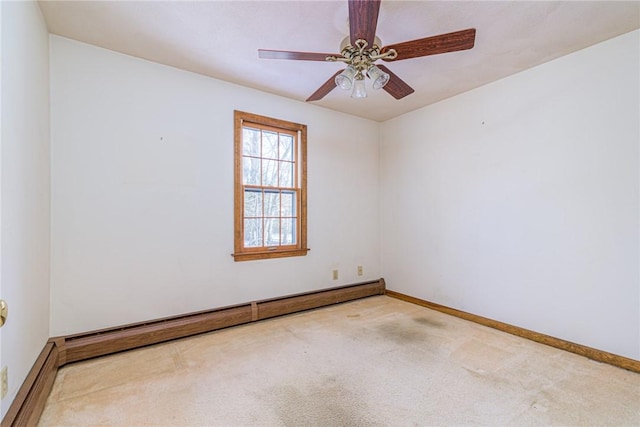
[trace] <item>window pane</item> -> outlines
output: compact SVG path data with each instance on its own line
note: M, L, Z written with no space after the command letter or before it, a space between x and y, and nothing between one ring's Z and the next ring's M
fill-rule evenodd
M294 161L293 154L293 146L294 148L293 139L292 135L280 134L280 142L279 159L282 160Z
M262 217L262 192L258 190L250 189L245 189L244 206L244 217Z
M292 217L296 215L296 205L295 192L282 192L281 196L282 200L281 211L281 217Z
M259 157L260 155L260 130L248 128L243 128L243 155Z
M263 131L262 136L262 158L278 159L278 134L273 132Z
M279 162L279 186L282 187L289 187L289 188L293 187L293 163L287 162Z
M280 246L280 220L277 218L266 218L265 221L265 246Z
M283 218L281 221L281 245L291 245L296 244L296 220L293 218Z
M261 247L263 242L262 223L262 219L244 219L244 247Z
M262 172L262 186L269 186L278 187L278 162L275 160L271 160L263 159L262 164L263 169Z
M243 183L246 185L260 185L260 179L261 175L260 170L260 159L251 158L243 157Z
M280 193L275 191L265 191L264 196L264 217L280 217Z

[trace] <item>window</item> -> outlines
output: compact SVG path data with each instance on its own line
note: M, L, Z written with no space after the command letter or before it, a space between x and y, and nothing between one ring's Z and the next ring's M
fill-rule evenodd
M298 124L238 111L235 111L235 207L234 260L238 261L307 255L306 223L306 125Z

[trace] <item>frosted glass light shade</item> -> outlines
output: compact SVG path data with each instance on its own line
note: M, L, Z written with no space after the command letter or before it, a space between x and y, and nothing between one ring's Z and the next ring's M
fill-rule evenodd
M351 96L353 98L365 98L368 96L367 95L364 78L360 78L362 79L356 79L354 80L353 89Z
M367 71L368 76L372 81L372 86L375 91L385 86L388 82L390 78L389 74L383 71L375 65L371 65Z
M349 65L344 71L335 78L335 82L338 87L344 90L348 90L352 88L354 79L356 73L356 69L353 66Z

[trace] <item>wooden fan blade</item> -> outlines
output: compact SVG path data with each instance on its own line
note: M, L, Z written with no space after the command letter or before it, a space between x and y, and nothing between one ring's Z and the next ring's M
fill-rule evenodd
M444 53L470 49L474 47L476 30L474 28L460 31L409 41L387 46L382 49L382 54L390 49L395 49L398 55L395 59L384 58L385 61L395 61Z
M390 78L386 85L382 88L396 99L401 99L409 95L414 92L414 89L412 88L405 82L391 71L385 66L380 64L381 65L377 65L380 69L389 74Z
M261 59L272 59L295 60L318 61L326 61L326 57L335 56L339 57L342 55L333 54L306 52L284 51L274 50L258 49L258 57Z
M357 39L363 39L367 41L370 48L373 44L375 36L380 5L380 0L348 0L349 11L350 41L353 47Z
M321 99L333 90L336 86L335 79L344 69L337 72L319 88L319 89L306 99L306 102L316 101Z

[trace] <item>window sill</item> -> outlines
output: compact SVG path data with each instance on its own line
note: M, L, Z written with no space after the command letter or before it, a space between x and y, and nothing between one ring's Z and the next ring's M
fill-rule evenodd
M274 251L254 252L250 252L236 253L232 254L235 262L244 261L266 259L281 258L288 257L305 256L310 249L306 248L304 249L299 249Z

